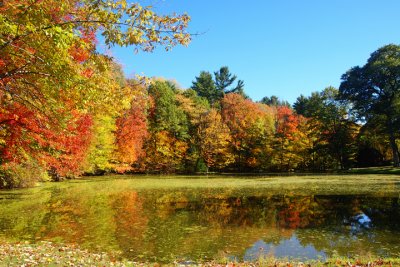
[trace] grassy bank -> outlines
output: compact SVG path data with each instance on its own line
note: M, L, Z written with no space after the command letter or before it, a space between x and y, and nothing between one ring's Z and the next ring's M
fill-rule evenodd
M221 259L213 261L205 262L187 261L189 262L173 262L169 264L131 262L126 260L116 260L118 255L111 255L106 253L92 252L79 248L75 246L57 245L50 242L41 242L37 244L19 243L0 243L0 266L22 266L26 267L31 266L100 266L127 266L188 266L245 266L287 267L302 266L344 266L348 267L357 266L366 266L370 267L377 266L400 266L400 258L379 259L366 257L362 258L341 258L329 259L325 261L317 260L312 260L304 262L296 261L289 261L285 259L277 259L272 257L262 258L255 262L232 262L226 259Z
M346 173L355 174L395 174L400 175L400 168L393 167L389 166L384 166L386 167L376 167L360 168L356 168L346 171Z

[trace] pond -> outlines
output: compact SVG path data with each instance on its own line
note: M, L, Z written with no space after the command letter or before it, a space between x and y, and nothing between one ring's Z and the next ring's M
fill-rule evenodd
M89 179L44 184L35 188L0 192L0 241L15 242L23 241L36 242L43 240L66 244L74 244L96 251L118 253L119 257L136 261L149 261L166 262L219 259L256 260L261 256L287 257L297 259L322 259L332 256L348 256L361 255L365 256L400 257L400 176L366 175L361 176L302 176L278 177L258 176L254 177L232 176L185 177L181 176L125 176L93 177Z

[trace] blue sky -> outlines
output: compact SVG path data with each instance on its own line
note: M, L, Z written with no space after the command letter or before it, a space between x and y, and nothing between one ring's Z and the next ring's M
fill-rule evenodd
M148 0L144 3L153 3L157 11L162 13L175 12L179 13L186 12L191 16L190 32L204 32L204 34L194 37L189 47L176 47L170 53L159 47L155 52L134 54L133 48L112 48L112 55L123 65L126 75L141 74L150 77L157 76L175 80L184 88L188 88L201 70L216 71L222 66L228 66L232 72L245 82L245 91L255 102L266 96L276 95L280 98L293 103L300 94L307 95L314 91L320 91L330 85L339 87L341 75L353 66L365 64L370 54L381 46L391 43L400 44L400 1L396 0L251 0L244 1L234 0L164 0L152 1Z

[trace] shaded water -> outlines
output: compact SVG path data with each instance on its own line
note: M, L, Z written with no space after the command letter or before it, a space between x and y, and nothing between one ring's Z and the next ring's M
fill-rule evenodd
M310 176L306 177L290 177L246 179L232 178L190 179L169 177L160 179L129 177L119 178L111 177L93 178L89 180L47 184L41 187L27 190L0 191L0 240L36 242L42 240L64 243L74 243L93 250L120 253L121 257L137 261L154 261L165 262L220 258L224 257L242 260L254 260L264 255L305 259L325 258L331 256L370 255L400 257L400 179L395 177L373 176L360 178L352 176L342 177L331 176L323 177Z

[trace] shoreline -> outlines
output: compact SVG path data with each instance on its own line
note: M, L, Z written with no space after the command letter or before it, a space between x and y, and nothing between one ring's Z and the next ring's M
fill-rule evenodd
M210 260L212 261L191 261L164 263L150 262L140 262L130 261L126 259L117 260L118 254L111 254L103 252L94 252L71 245L56 244L51 242L44 241L34 244L27 242L19 242L15 243L0 241L0 260L1 266L25 266L104 266L116 266L120 267L141 266L198 266L211 267L215 266L244 267L262 266L269 267L301 267L322 266L326 267L333 266L353 267L360 266L370 267L379 266L400 266L400 258L356 257L352 258L336 257L325 260L311 260L301 261L270 257L262 257L258 260L253 262L243 262L231 261L225 258Z

